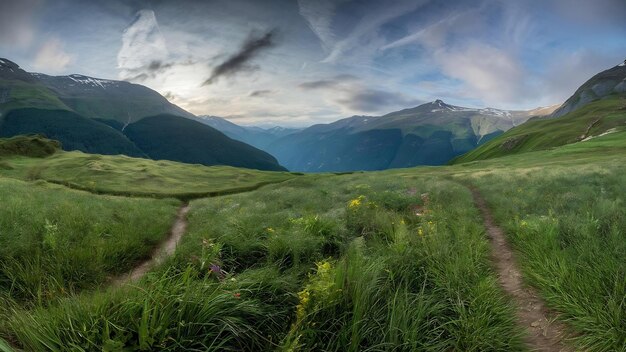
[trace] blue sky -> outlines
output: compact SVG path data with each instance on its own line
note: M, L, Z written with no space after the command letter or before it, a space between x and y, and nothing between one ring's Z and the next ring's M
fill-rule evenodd
M13 60L27 70L53 74L79 73L96 77L122 79L149 86L192 113L223 116L242 124L301 126L330 121L355 114L377 115L439 99L455 105L512 109L528 109L560 103L593 74L626 60L626 0L479 0L475 1L381 0L268 0L138 1L0 0L0 56Z

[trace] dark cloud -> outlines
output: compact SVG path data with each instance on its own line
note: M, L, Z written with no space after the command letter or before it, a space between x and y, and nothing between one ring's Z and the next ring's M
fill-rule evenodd
M352 110L364 112L372 112L384 110L389 108L408 107L419 105L422 102L416 99L410 98L398 93L394 93L380 90L365 88L360 88L352 90L345 90L345 96L336 100L336 102Z
M316 81L305 82L300 84L299 85L300 88L306 90L322 89L335 88L339 83L340 82L333 80L318 80Z
M254 69L254 67L249 65L249 62L259 55L262 51L275 46L276 29L274 29L267 32L263 35L259 37L252 35L245 41L239 50L214 68L211 75L202 85L209 85L215 82L220 76L231 76L239 72Z
M373 113L386 110L390 108L406 107L418 105L421 101L408 97L401 93L397 93L374 89L364 86L358 77L348 74L340 74L327 79L305 82L298 85L299 88L305 90L331 90L333 95L340 97L333 100L343 106L354 111L367 112Z
M272 90L258 90L251 92L249 95L249 97L262 97L270 95L274 93Z
M304 82L298 85L298 87L304 90L324 89L328 89L337 88L341 84L347 82L357 81L359 79L353 75L345 74L341 74L328 79L319 80L315 81Z
M125 70L125 74L122 79L133 82L143 82L149 79L153 79L169 70L170 68L177 67L193 65L198 62L190 59L186 61L176 62L171 62L167 63L160 60L152 60L149 64L139 68L133 69L129 69Z
M172 66L174 65L171 63L162 63L164 62L158 60L154 60L148 65L147 70L153 72L159 72Z

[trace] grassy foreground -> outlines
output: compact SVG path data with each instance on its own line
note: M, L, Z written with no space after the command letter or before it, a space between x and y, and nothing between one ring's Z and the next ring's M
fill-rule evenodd
M430 167L344 175L305 175L287 180L249 192L192 201L189 228L175 255L136 285L98 290L72 290L48 299L21 299L6 286L0 286L5 304L0 310L0 336L28 350L119 351L123 350L282 351L524 351L519 328L513 322L513 303L499 290L492 270L483 225L465 184L472 184L480 189L516 251L526 282L536 287L547 302L572 329L575 348L593 351L626 351L626 216L623 210L626 185L626 133L619 132L550 150L446 167ZM70 190L41 181L27 182L0 178L8 195L18 189L39 197L44 187L52 199L32 198L23 201L36 214L54 209L45 203L68 197L86 197L91 202L126 212L141 226L149 226L141 221L172 220L176 201L107 197ZM67 170L84 171L80 182L87 183L99 174L81 163L90 155L64 153L43 160L51 166L41 173L57 172L59 177L78 177L59 166L65 157L77 163ZM37 165L32 159L10 158L10 176L28 178L25 170ZM66 207L84 212L80 219L92 216L84 203L68 201ZM101 159L110 162L108 176L124 168L123 159ZM114 214L95 207L104 225L114 223ZM179 164L154 169L183 177ZM0 259L20 253L15 244L6 248ZM43 244L49 227L44 220L38 226ZM20 213L8 213L1 218L12 224ZM180 180L181 192L189 180L197 180L192 174ZM145 235L141 232L128 233L129 240ZM105 243L91 242L93 248L108 248ZM67 257L56 266L63 269L70 262ZM131 183L120 182L119 188L129 190ZM164 207L163 215L153 208L147 216L149 207ZM18 204L21 198L16 194L9 202ZM214 169L198 167L199 174ZM140 162L129 158L130 168ZM123 250L133 254L133 245ZM49 259L64 258L60 253ZM70 232L78 234L80 226Z
M77 346L85 350L96 350L102 347L163 350L324 350L341 351L378 350L473 351L520 350L520 340L512 321L511 308L502 295L489 268L487 256L488 247L467 189L448 181L417 177L402 181L392 175L358 174L343 176L314 176L296 179L244 194L193 201L189 231L175 257L137 287L62 300L56 306L16 312L8 318L7 329L20 344L31 350L61 349L65 346Z
M65 297L86 288L93 288L104 282L108 276L129 270L140 260L148 256L155 244L167 235L170 225L179 202L169 200L134 199L93 195L42 182L29 183L12 179L0 178L0 195L2 202L0 209L0 297L12 301L28 306L45 306L61 297Z

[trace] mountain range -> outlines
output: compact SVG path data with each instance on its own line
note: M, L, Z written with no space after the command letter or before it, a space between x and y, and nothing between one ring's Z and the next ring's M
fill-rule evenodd
M208 165L226 165L267 170L286 170L269 154L242 142L230 138L206 124L200 123L194 115L171 103L161 95L147 87L127 82L94 78L81 75L55 76L26 72L16 64L6 59L0 59L0 137L8 137L16 135L38 133L59 141L65 150L78 150L89 153L108 154L123 154L131 156L170 160Z
M441 165L447 163L450 159L469 151L513 127L523 123L533 116L551 113L556 107L545 108L528 111L509 111L490 108L480 109L460 107L448 104L439 99L419 106L390 113L383 116L354 116L328 124L315 125L298 132L292 133L276 140L267 146L265 150L277 157L281 164L294 171L315 172L337 172L359 170L378 170L426 165Z
M289 128L277 126L269 128L263 128L255 126L243 126L233 123L222 117L202 115L196 118L196 120L212 127L222 132L231 138L247 143L260 149L264 150L272 143L276 140L283 137L303 130L303 128Z
M227 165L265 170L286 170L309 172L340 172L360 170L376 170L469 161L577 142L623 128L623 114L619 112L626 108L626 62L597 74L581 86L564 104L524 111L514 111L489 108L470 108L452 105L439 100L380 116L353 116L327 124L319 124L301 129L276 127L268 128L241 126L217 116L196 116L171 103L164 97L147 87L127 82L94 78L81 75L55 76L26 72L8 59L0 59L0 137L38 133L59 141L64 149L103 154L122 154L137 157L170 160L208 165Z

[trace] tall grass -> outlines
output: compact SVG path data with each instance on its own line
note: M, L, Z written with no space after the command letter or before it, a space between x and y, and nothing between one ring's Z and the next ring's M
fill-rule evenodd
M176 211L177 202L169 200L162 201L111 197L99 197L83 192L72 191L40 182L30 183L10 179L0 178L0 195L2 202L0 209L0 291L17 300L29 304L42 304L85 288L92 288L106 281L107 277L128 270L140 260L149 256L153 247L167 235Z
M388 175L356 175L336 176L321 175L295 179L248 193L194 201L190 215L189 231L178 248L176 254L136 287L96 294L89 293L30 311L14 310L7 324L21 345L34 350L66 346L86 350L110 349L195 350L310 350L355 351L359 350L410 351L414 350L437 351L455 350L476 351L521 350L520 339L512 320L512 310L499 290L488 264L486 242L468 191L452 182L416 178L408 180ZM416 206L426 212L416 216Z
M626 351L626 216L624 209L626 182L626 168L623 163L610 162L586 165L554 167L545 169L521 170L507 173L493 172L474 179L486 197L501 224L505 227L510 239L519 253L526 281L540 289L545 299L578 334L574 338L579 347L592 351Z

